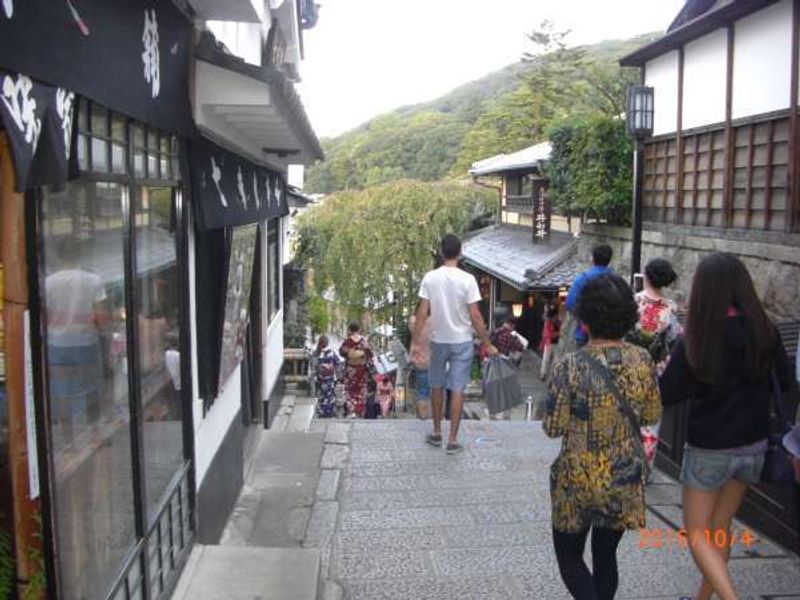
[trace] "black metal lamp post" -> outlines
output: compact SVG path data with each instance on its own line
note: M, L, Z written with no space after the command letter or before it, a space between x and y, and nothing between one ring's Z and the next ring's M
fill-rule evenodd
M644 163L644 140L650 137L653 133L654 113L654 88L642 85L628 87L627 96L626 129L628 136L634 139L634 164L633 209L632 213L633 229L631 264L631 279L633 274L641 272L642 218L642 206Z

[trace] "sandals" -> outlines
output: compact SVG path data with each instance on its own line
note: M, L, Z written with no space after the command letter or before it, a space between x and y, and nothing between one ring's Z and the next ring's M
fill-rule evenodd
M446 453L449 455L457 454L463 451L463 446L459 443L448 443L446 447Z
M437 447L441 447L442 443L442 438L441 434L437 435L432 434L428 434L425 439L426 443L432 446Z
M441 433L440 435L428 434L425 439L426 443L432 446L437 447L441 447L443 440ZM456 454L462 452L464 448L461 444L456 442L457 443L448 443L446 446L446 453L451 455Z

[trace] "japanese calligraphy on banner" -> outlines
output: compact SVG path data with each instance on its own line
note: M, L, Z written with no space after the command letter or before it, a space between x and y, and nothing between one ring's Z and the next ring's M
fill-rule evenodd
M204 139L194 139L188 145L191 191L195 208L197 228L202 231L259 222L288 214L288 206L285 183L281 175L259 166Z
M8 72L0 70L0 117L8 133L14 158L17 191L22 192L30 186L48 184L62 185L67 180L71 142L75 94L71 91L42 84L21 73Z
M550 232L550 216L546 199L542 197L534 200L533 223L533 239L534 243L542 243L548 240Z
M168 0L84 0L78 1L28 0L12 2L7 0L0 18L0 38L3 50L0 54L0 68L21 73L55 88L63 87L100 104L166 131L187 135L192 132L191 111L189 97L188 70L192 23Z

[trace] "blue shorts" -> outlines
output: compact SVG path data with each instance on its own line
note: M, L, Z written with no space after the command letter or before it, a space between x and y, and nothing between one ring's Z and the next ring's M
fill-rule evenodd
M445 388L457 392L463 391L471 380L471 373L474 349L472 340L461 343L430 343L429 382L431 388Z
M713 491L720 488L731 479L736 479L748 484L754 484L759 482L764 463L765 453L749 454L729 454L724 452L687 447L684 451L680 480L684 485L703 491Z

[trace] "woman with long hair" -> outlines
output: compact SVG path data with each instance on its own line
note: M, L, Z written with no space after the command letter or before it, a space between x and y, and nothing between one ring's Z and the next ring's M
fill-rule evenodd
M316 393L319 417L330 418L335 416L336 408L336 376L341 360L337 354L330 348L327 336L320 335L314 356L316 367Z
M723 600L738 599L728 571L729 545L712 543L720 530L730 540L730 525L749 486L759 481L768 444L772 372L776 374L782 390L789 390L793 384L788 361L777 330L768 317L756 293L749 273L743 263L732 254L716 253L703 258L695 272L690 295L688 320L684 338L677 343L660 381L663 405L667 406L690 400L687 439L682 468L684 526L694 560L702 575L702 582L694 600L709 600L714 592Z
M613 600L618 585L617 548L626 529L639 529L645 526L645 491L646 463L639 432L640 426L654 423L660 418L661 409L653 361L646 350L623 341L623 337L637 321L637 307L629 285L616 274L600 274L586 282L578 297L576 314L588 331L589 343L577 352L565 355L553 364L543 426L548 437L562 437L561 451L551 468L552 535L560 574L572 596L579 600ZM591 529L592 567L591 573L583 559L585 545Z

